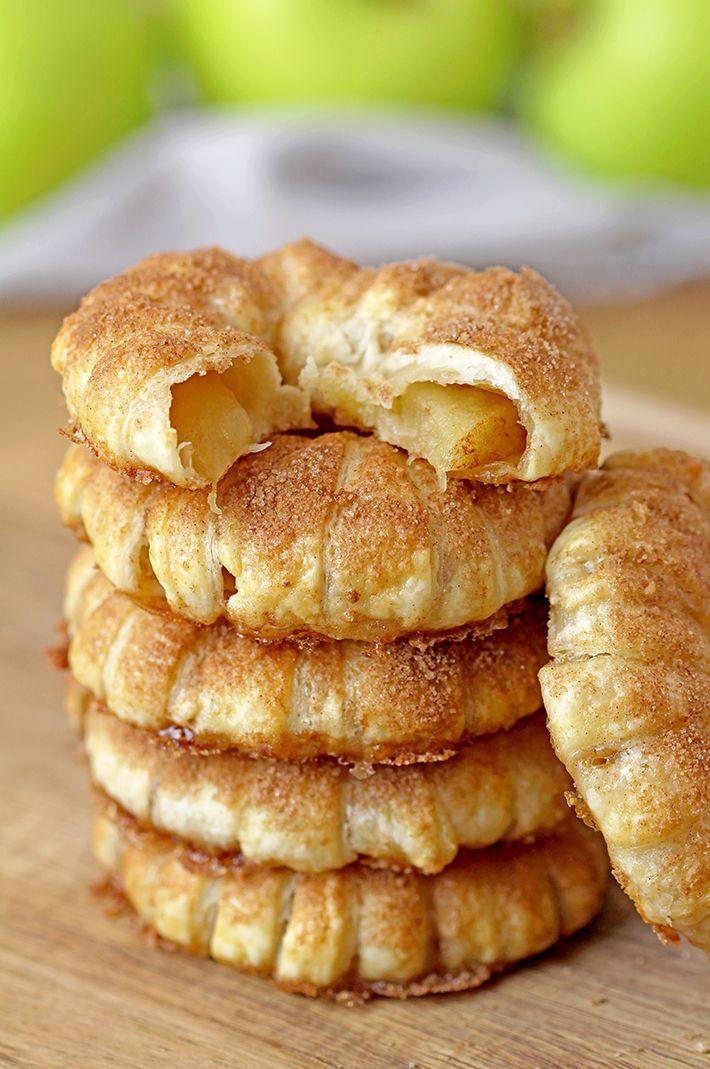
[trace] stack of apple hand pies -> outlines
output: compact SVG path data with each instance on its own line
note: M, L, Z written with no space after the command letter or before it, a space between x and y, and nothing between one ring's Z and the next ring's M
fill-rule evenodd
M61 516L84 543L69 568L65 606L71 674L67 705L83 736L96 801L95 856L138 914L161 938L244 970L265 973L290 990L353 999L375 993L400 996L469 988L584 926L598 911L609 867L602 838L573 817L564 798L572 783L549 743L537 675L546 661L547 606L541 595L548 551L570 516L575 476L598 463L599 393L595 360L572 310L538 274L493 268L479 273L429 260L365 270L306 241L249 262L216 250L156 256L94 290L65 322L53 346L52 363L62 375L73 440L57 478Z

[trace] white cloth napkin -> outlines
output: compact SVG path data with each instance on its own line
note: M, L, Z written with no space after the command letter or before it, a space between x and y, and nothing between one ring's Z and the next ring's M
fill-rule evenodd
M365 263L430 254L479 266L494 263L535 265L573 298L593 299L636 294L710 272L710 198L661 192L640 196L584 181L554 166L513 129L497 122L395 114L199 111L168 116L131 138L90 170L0 231L0 299L74 296L150 252L216 243L242 254L255 254L306 234Z

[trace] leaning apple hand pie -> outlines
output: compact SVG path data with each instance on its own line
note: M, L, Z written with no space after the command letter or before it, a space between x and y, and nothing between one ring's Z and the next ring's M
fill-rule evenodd
M427 873L439 872L455 858L460 848L482 848L498 841L525 840L551 832L566 815L565 789L569 787L568 775L552 751L542 714L525 720L511 730L479 738L447 761L396 768L379 766L363 775L329 759L299 764L252 757L233 752L205 754L173 747L99 709L75 683L69 690L70 712L80 722L93 783L142 825L174 836L209 854L236 853L245 861L312 872L341 868L362 857L396 868L412 867Z
M184 487L207 486L217 481L238 457L254 449L276 431L308 427L311 423L308 399L300 388L283 383L270 343L276 316L276 295L265 276L253 264L214 248L189 253L156 255L94 289L64 323L52 347L52 365L62 374L65 397L73 424L69 431L113 467L149 478L156 474Z
M581 471L597 464L600 439L598 366L584 332L570 305L538 274L525 268L520 274L498 267L479 272L431 260L390 264L378 269L366 269L334 255L306 240L263 257L258 263L280 293L281 316L275 343L285 381L308 388L314 410L339 424L373 431L381 438L431 462L443 484L449 475L499 483L519 479L530 481L569 470Z
M543 583L546 552L567 518L570 490L562 478L498 487L453 480L442 490L431 467L374 438L341 432L314 437L278 436L267 450L243 457L213 491L189 491L164 483L143 484L110 469L85 448L71 446L58 476L57 498L63 520L92 544L98 565L114 586L155 609L165 608L205 625L225 615L242 633L273 640L310 632L337 639L390 641L408 633L442 631L485 621L504 606L537 590Z
M608 862L601 839L575 819L563 822L553 835L530 844L501 845L463 853L442 872L431 877L356 864L326 873L296 873L287 869L233 864L230 858L201 860L171 839L134 827L108 803L99 801L94 827L95 857L141 918L160 938L243 970L271 975L282 987L308 995L333 995L344 1000L376 994L399 997L473 988L521 959L537 954L588 923L600 908L606 882Z
M546 608L541 599L529 602L493 634L475 641L467 638L418 646L406 640L385 644L322 641L265 643L242 636L225 620L206 627L182 619L149 613L126 595L114 589L95 564L90 546L80 548L68 572L65 607L68 636L68 663L76 680L125 722L202 749L230 749L288 760L301 760L330 755L348 762L383 762L399 764L442 758L472 737L507 729L542 706L537 672L546 661Z
M589 474L580 486L573 519L552 548L548 565L548 590L551 606L549 648L553 661L539 673L554 746L578 788L580 812L602 830L618 880L633 899L643 917L667 937L682 935L710 952L710 464L678 452L660 449L649 452L621 453L609 459L601 471Z

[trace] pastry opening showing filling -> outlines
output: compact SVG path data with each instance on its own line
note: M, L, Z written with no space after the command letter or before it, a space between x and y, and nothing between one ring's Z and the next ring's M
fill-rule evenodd
M202 375L196 374L172 387L170 422L177 435L179 452L184 465L193 469L204 482L214 483L228 470L237 458L245 453L273 429L270 415L275 402L275 397L281 387L278 374L269 355L256 353L248 360L238 360L223 372L210 371Z
M518 412L512 401L501 395L478 387L455 384L444 385L431 382L413 383L395 400L390 410L382 414L380 425L381 433L406 450L429 461L441 478L447 474L460 478L473 477L490 464L504 460L515 461L522 455L526 444L526 432L518 420Z

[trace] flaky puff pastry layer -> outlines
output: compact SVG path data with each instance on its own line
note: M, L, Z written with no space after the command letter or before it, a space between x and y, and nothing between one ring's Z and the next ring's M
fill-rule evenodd
M107 464L147 478L158 474L181 486L206 486L226 472L236 458L276 432L311 426L308 397L299 387L283 384L272 345L280 298L263 271L250 262L215 248L195 252L157 255L95 288L65 321L52 347L52 365L61 375L74 435L88 444Z
M296 874L286 869L202 865L169 839L136 831L105 805L97 811L94 826L94 853L99 863L120 888L141 919L164 940L242 970L269 975L283 987L308 995L334 995L344 1000L377 994L397 997L474 988L505 967L540 952L587 924L600 908L609 869L602 839L572 818L554 835L530 845L500 846L466 853L436 877L358 865L322 874Z
M565 522L569 507L569 489L562 479L494 488L453 480L441 491L431 467L371 437L342 432L315 437L280 436L263 452L241 458L212 494L160 484L145 485L111 470L86 449L71 446L57 477L56 494L63 520L93 545L98 565L116 587L153 608L165 608L206 625L225 615L240 632L272 640L310 632L336 639L390 641L411 632L437 632L485 620L508 603L525 596L542 586L547 549Z
M529 718L509 731L482 737L445 762L396 768L380 767L355 773L333 760L299 764L232 753L200 754L165 746L153 735L125 724L111 714L97 708L80 688L69 688L70 712L81 721L84 745L93 782L142 824L176 837L210 854L237 853L248 862L314 873L340 868L361 857L399 868L412 867L427 873L437 873L455 858L460 848L479 849L501 840L510 841L539 837L553 829L567 814L564 792L570 785L566 771L554 755L542 715Z
M664 935L681 934L710 951L710 465L682 453L662 450L619 454L608 460L602 471L586 476L579 490L573 519L553 547L548 564L548 589L551 605L549 646L553 661L539 673L554 746L576 783L582 813L604 833L617 877L644 917Z
M93 290L63 325L52 349L52 365L60 372L75 435L113 467L148 478L158 475L186 488L210 486L241 456L276 431L308 427L312 409L342 425L363 428L432 462L442 482L451 474L496 482L532 480L596 465L599 448L599 385L596 361L573 309L536 272L492 268L482 272L426 260L366 270L305 240L253 262L216 249L152 256Z
M285 380L308 387L314 410L345 426L357 426L432 462L443 481L448 473L497 483L518 479L534 481L542 477L596 466L600 444L598 367L588 339L572 308L539 274L525 267L519 274L497 266L480 272L429 259L365 269L306 240L284 247L257 261L281 295L282 314L277 327L276 346Z
M385 644L315 641L306 644L261 642L240 636L226 620L206 627L148 612L114 589L95 564L91 547L80 548L68 570L65 600L69 665L76 679L124 721L168 737L190 741L196 748L237 749L253 754L298 761L329 754L348 762L383 762L401 764L444 757L471 737L507 728L542 705L536 672L546 661L546 605L541 601L528 602L519 614L499 619L506 627L480 640L445 641L419 648L406 640Z

